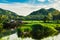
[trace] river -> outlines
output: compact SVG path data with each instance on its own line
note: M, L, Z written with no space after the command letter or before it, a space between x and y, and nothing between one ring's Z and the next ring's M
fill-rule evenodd
M26 37L28 38L18 38L17 33L17 32L13 34L8 36L2 37L0 40L35 40L31 38ZM42 40L60 40L60 34L57 35L52 37L49 37L41 39Z

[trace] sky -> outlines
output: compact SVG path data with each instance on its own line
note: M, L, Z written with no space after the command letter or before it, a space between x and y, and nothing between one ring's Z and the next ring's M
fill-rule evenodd
M60 11L60 7L59 3L60 5L60 0L0 0L0 8L7 10L9 10L18 14L19 15L23 15L24 16L28 15L32 12L38 10L42 8L46 8L46 9L50 8L54 8Z

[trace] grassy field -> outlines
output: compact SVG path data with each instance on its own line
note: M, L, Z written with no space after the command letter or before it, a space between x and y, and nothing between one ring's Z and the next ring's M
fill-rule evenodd
M28 32L32 32L33 34L30 33L29 35L33 35L31 37L33 36L33 38L35 34L36 36L35 38L37 38L41 37L39 38L43 37L41 38L52 36L54 36L58 34L60 30L60 24L54 23L45 23L42 21L24 21L22 22L26 23L21 26L20 27L20 28L23 33L27 31ZM39 26L39 27L38 28L38 26ZM37 34L38 35L36 35L36 34Z
M60 27L60 24L54 23L45 23L42 21L24 21L22 21L27 23L25 24L23 24L21 28L22 29L27 28L31 28L32 25L37 24L41 24L42 26L55 28L55 27L59 26L57 27Z
M20 29L22 33L23 32L23 33L27 31L27 32L33 32L34 33L35 30L37 32L37 38L39 36L38 34L40 34L40 36L46 37L45 36L55 35L55 32L58 32L58 30L55 29L58 28L60 29L60 24L57 24L57 23L44 23L43 21L23 21L24 23L22 25L17 28ZM34 26L31 25L39 24L43 26L41 27L42 29L39 29L39 28L38 29L34 29L33 31L32 27L34 27ZM30 33L29 35L34 35ZM38 27L38 25L36 26L35 27ZM46 32L43 32L43 30ZM43 33L44 35L41 35ZM44 34L44 33L47 33L47 34ZM24 34L22 34L23 36ZM42 28L42 27L44 27ZM43 29L43 28L45 28ZM40 27L40 26L39 26ZM37 31L36 30L37 30ZM20 32L19 32L20 33ZM48 35L47 35L48 34Z

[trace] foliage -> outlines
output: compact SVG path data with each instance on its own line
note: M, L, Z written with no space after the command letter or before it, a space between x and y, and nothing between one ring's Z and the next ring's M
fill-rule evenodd
M53 8L47 9L42 8L38 10L33 12L26 17L31 20L41 20L45 18L45 15L48 19L48 21L51 20L60 20L60 11L57 10ZM28 18L28 17L29 17L30 18Z
M47 37L52 35L55 35L55 33L58 33L58 31L60 31L60 26L55 27L56 24L53 24L51 23L51 24L50 23L46 23L47 20L49 22L51 20L51 21L55 21L56 22L57 21L58 24L60 22L60 12L57 10L53 8L50 8L50 9L44 9L43 7L42 9L33 12L29 15L24 17L23 16L20 16L15 13L8 10L5 10L0 8L0 32L4 32L3 28L5 28L6 27L7 29L10 29L12 27L14 28L18 24L20 27L17 28L17 34L18 34L18 37L26 37L26 36L31 36L32 38L34 38L34 39L40 39L45 37ZM18 23L9 23L9 21L11 21L12 19L18 21L19 20L20 21L20 20L30 20L30 22L29 21L26 22L26 21L24 25L22 25L22 27L21 27L21 24ZM44 22L40 22L42 19ZM35 20L39 20L39 21L35 21ZM8 34L9 34L9 31ZM32 21L31 20L32 20ZM45 22L45 23L44 22ZM2 31L3 30L3 31Z
M32 33L31 31L32 35L32 38L37 39L39 39L50 36L55 35L56 32L57 34L57 30L53 29L55 28L45 27L39 24L35 24L33 25L32 26Z
M19 29L18 27L17 32L18 37L22 37L22 32L20 28Z
M55 29L59 31L60 33L60 26L58 25L56 25Z

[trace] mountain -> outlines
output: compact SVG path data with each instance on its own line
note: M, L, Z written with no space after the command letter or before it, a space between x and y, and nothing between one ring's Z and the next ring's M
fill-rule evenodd
M11 11L2 9L1 7L0 9L0 21L3 20L7 20L5 19L12 20L10 19L17 20L15 19L22 20L40 20L44 18L46 15L47 17L52 16L53 18L54 19L60 19L60 11L53 8L46 9L42 8L36 11L34 11L28 15L26 16L22 16L18 15L15 13Z
M36 11L34 11L26 17L27 19L31 20L29 19L38 20L42 19L46 16L53 16L54 20L55 18L59 18L60 20L59 16L60 18L60 11L53 8L46 9L42 8ZM28 17L29 18L27 18L27 17Z
M42 8L38 10L31 13L30 15L41 15L39 14L47 15L48 11L46 9Z
M8 10L3 10L5 9L0 8L0 18L3 18L1 19L6 18L11 20L12 19L17 19L21 17L22 17L24 16L20 16L13 12Z
M38 10L33 12L30 14L28 15L42 15L40 14L44 15L48 15L46 14L51 13L58 11L59 13L59 11L53 8L47 9L42 8Z
M53 8L48 9L49 13L50 12L59 11Z

